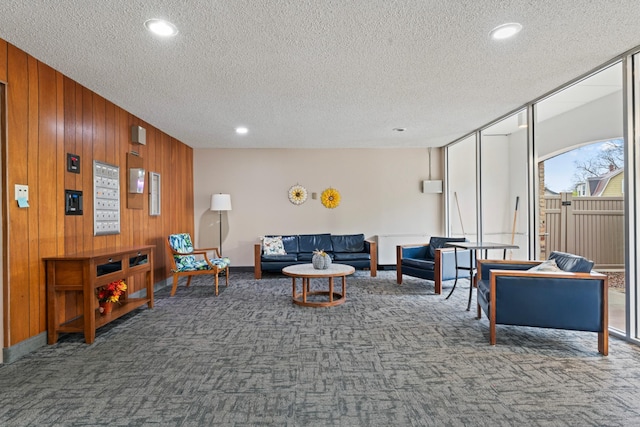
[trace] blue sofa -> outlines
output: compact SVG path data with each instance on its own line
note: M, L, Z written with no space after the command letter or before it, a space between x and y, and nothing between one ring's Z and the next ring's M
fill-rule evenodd
M541 261L478 260L477 302L478 306L477 318L481 318L482 310L488 316L490 325L490 345L496 345L496 324L597 332L598 336L598 351L604 355L608 355L608 291L607 276L599 273L591 272L593 262L576 255L553 251L543 265ZM541 271L528 271L535 266Z
M446 247L447 242L465 242L466 238L438 237L431 237L428 244L410 245L400 245L396 247L396 261L397 283L401 286L404 275L411 276L433 281L436 294L442 294L442 281L455 279L456 275L455 249ZM458 266L468 269L458 271L458 278L466 278L470 277L469 266L469 250L457 250Z
M263 243L254 245L254 275L256 279L261 279L263 272L279 272L285 267L296 264L311 263L314 250L325 250L335 263L350 265L357 269L369 269L371 277L377 277L377 249L376 242L365 239L364 234L342 235L333 235L329 233L320 234L311 234L272 236L264 236ZM272 239L281 237L283 249L277 254L266 253L264 246L265 238Z

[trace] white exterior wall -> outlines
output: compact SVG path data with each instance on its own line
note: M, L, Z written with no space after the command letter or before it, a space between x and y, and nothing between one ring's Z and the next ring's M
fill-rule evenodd
M622 91L620 90L577 108L539 123L536 126L536 133L535 148L538 159L545 160L551 157L582 145L614 138L621 138L623 134L623 106ZM544 101L538 105L538 109L544 109Z

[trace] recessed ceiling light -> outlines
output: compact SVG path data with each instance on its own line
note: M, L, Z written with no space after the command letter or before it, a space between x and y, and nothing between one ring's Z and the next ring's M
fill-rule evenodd
M522 30L522 25L518 23L508 23L497 26L490 32L490 37L495 40L505 39L513 36Z
M237 127L235 130L236 133L239 134L247 134L248 132L248 128L244 127Z
M176 26L170 22L159 19L149 19L144 24L147 29L153 33L164 37L168 37L175 36L178 32Z

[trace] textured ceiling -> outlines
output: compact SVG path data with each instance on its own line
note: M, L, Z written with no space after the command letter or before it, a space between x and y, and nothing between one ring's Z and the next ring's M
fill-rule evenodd
M1 1L0 37L15 45L154 126L193 147L256 148L309 147L415 147L442 146L640 44L638 0L437 1L433 0L143 0ZM149 18L167 18L180 29L177 37L162 40L148 33L142 24ZM499 24L516 21L525 27L514 39L497 42L489 40L488 32ZM248 135L236 135L233 128L242 125L251 129ZM392 132L395 127L407 128L405 132Z

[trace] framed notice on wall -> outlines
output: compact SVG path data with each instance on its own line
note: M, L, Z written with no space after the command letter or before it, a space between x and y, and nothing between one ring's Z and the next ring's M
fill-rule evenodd
M160 215L161 197L161 178L159 173L149 172L149 214L152 216L156 216Z

